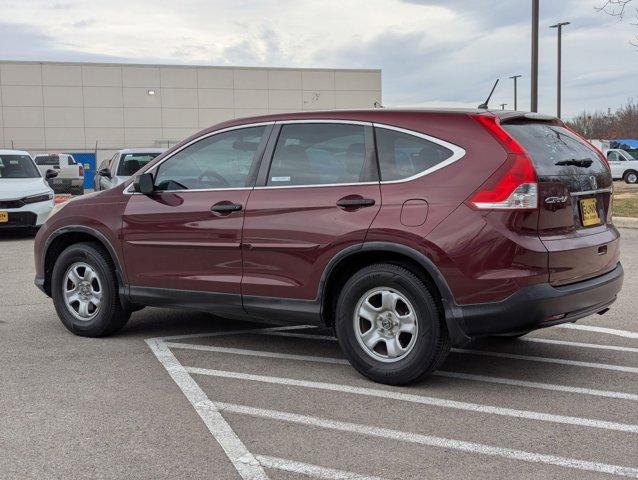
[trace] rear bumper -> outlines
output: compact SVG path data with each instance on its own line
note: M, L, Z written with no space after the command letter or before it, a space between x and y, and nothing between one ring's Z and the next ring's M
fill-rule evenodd
M556 287L546 283L526 286L506 299L499 302L467 305L455 305L453 309L455 319L468 337L472 338L481 336L537 329L562 323L571 322L603 310L615 301L616 297L622 286L624 274L622 266L619 262L613 270L601 276L576 283Z

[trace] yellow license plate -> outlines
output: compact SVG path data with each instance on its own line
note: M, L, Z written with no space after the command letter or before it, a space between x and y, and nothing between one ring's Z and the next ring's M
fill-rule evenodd
M590 226L597 225L601 223L597 207L597 198L589 198L580 200L580 207L582 223L584 227Z
M8 212L4 211L1 211L0 214L0 223L7 223L9 219L8 218Z

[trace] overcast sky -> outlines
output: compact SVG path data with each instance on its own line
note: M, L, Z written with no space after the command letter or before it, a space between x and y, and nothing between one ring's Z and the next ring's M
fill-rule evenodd
M509 76L522 73L519 86L519 109L529 109L530 0L108 0L0 0L0 59L23 60L88 61L183 64L298 67L382 68L384 105L388 106L475 106L485 98L496 76L502 80L491 104L508 103L513 108L513 86ZM629 43L638 33L633 10L622 23L594 9L605 0L541 0L540 87L540 112L555 113L556 31L548 26L559 21L571 21L563 35L563 110L565 117L587 110L615 108L631 97L638 101L638 48Z

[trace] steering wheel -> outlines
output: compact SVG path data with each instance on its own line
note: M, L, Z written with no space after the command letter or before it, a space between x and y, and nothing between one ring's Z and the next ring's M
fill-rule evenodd
M230 183L221 175L215 172L210 170L206 170L199 176L198 181L201 184L204 178L212 179L216 179L220 187L231 187Z

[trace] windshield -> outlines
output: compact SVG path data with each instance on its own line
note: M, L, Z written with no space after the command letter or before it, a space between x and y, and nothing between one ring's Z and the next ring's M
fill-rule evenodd
M596 150L564 127L545 123L505 123L501 126L520 143L530 155L538 173L542 175L570 174L580 174L588 172L587 167L591 170L597 171L602 169L603 164Z
M0 178L36 178L40 177L40 173L30 157L27 155L0 155Z
M160 154L158 151L153 153L135 153L123 154L121 157L116 174L118 176L132 176L139 170Z

